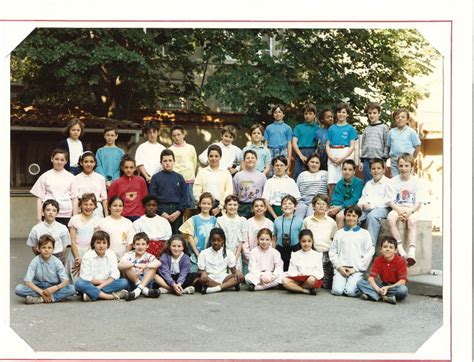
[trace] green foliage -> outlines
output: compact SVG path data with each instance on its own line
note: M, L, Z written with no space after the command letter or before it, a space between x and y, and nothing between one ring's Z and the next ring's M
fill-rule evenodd
M438 55L416 30L405 29L145 29L38 29L15 50L12 56L12 79L25 85L22 99L27 102L44 102L65 107L78 106L85 107L99 115L126 119L132 110L153 109L169 102L185 100L190 109L203 112L210 111L205 102L211 98L243 114L243 124L270 119L268 111L272 104L283 103L289 107L285 118L292 124L300 117L297 111L307 102L314 102L319 109L324 105L333 106L346 97L353 106L356 125L366 103L370 101L380 102L386 112L402 106L414 109L420 99L427 95L427 91L415 88L414 77L431 73L432 62Z

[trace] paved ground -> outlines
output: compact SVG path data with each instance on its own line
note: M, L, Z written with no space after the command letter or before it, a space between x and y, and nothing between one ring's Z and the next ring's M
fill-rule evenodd
M198 295L178 297L166 295L154 300L141 298L132 302L118 301L85 303L76 299L54 305L26 305L11 292L11 327L36 351L87 351L196 352L361 352L415 352L442 324L442 299L410 295L406 301L395 306L382 303L372 303L352 298L331 296L328 291L322 291L316 296L290 294L284 291L250 292L243 290L239 292L232 291L210 295ZM31 256L23 240L11 240L11 289L21 281ZM441 243L438 237L434 243L434 253L439 254Z

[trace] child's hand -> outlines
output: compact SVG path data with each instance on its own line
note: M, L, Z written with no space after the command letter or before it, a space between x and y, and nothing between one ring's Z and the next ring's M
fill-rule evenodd
M209 280L208 278L208 274L206 272L202 272L200 278L201 283L206 285Z
M168 220L171 222L173 222L180 216L181 212L177 210L177 211L174 212L170 215L168 215Z
M362 172L364 168L364 166L363 162L360 162L360 164L358 166L359 171Z
M79 256L75 258L74 262L74 266L79 267L81 263L81 257Z
M181 285L179 284L174 284L173 287L174 290L177 295L182 295L183 291L183 289Z
M380 288L379 294L382 296L383 296L387 295L388 289L385 285L384 287Z
M71 268L71 272L73 276L78 276L80 273L80 263L79 265L75 265Z
M307 157L303 155L302 155L299 157L302 162L305 163L306 163L307 159Z
M169 214L168 214L165 212L164 211L161 215L161 217L165 218L165 219L169 220Z
M244 277L243 276L243 275L240 270L236 270L235 274L234 277L235 275L235 280L238 282L242 282Z
M54 287L50 287L44 290L43 291L42 296L45 302L48 303L52 303L53 301L52 297L53 291L51 290L55 288Z
M271 282L276 278L272 276L270 276L262 275L261 278L261 282L265 284L267 284Z
M217 208L212 209L211 212L213 215L213 216L217 216L220 212L220 209L216 207Z

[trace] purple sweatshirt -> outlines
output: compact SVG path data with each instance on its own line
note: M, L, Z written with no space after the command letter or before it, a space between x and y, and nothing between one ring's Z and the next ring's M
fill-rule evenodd
M183 254L179 262L179 267L180 271L179 276L176 283L171 276L171 260L172 256L165 252L160 256L161 265L158 271L161 276L169 286L173 286L175 284L183 284L190 270L190 258L187 254Z

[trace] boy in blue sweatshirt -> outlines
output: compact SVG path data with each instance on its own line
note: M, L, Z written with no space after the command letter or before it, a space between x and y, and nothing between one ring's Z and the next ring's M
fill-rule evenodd
M343 178L337 182L332 196L331 205L328 211L328 215L334 218L335 217L338 229L342 228L344 225L344 209L350 206L358 205L357 204L362 194L364 183L361 179L354 176L356 171L356 166L354 160L348 159L342 163L342 174Z
M161 152L160 159L162 167L161 171L152 176L149 189L149 193L158 197L158 214L168 220L172 228L173 235L179 233L178 229L183 224L183 214L187 207L187 186L183 176L173 170L175 159L173 151L166 149Z

